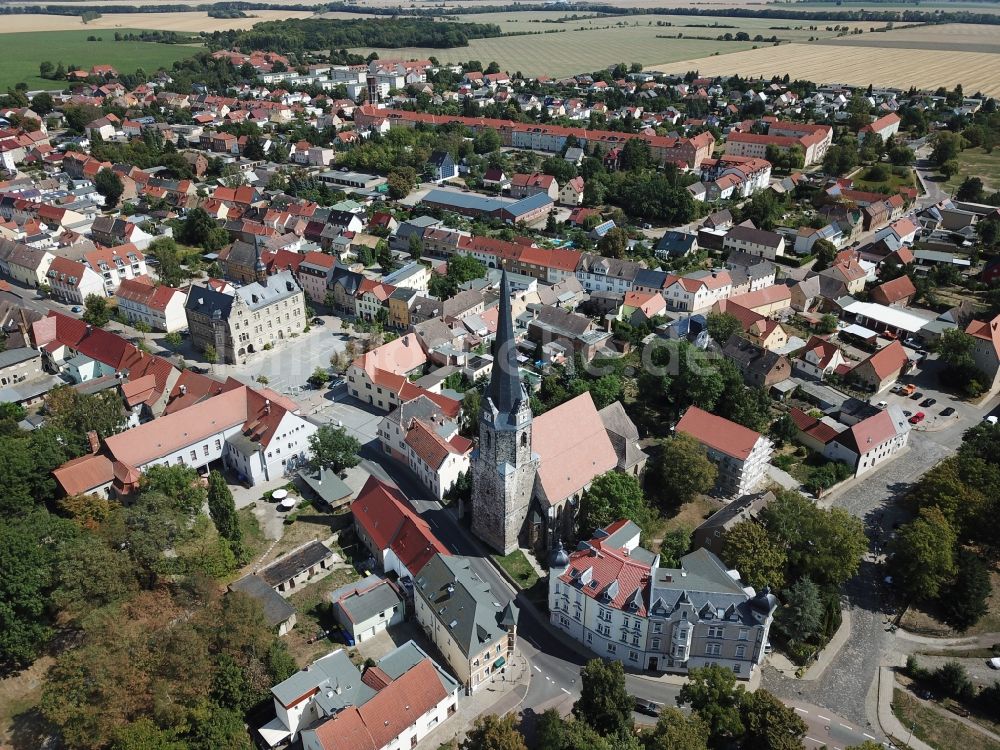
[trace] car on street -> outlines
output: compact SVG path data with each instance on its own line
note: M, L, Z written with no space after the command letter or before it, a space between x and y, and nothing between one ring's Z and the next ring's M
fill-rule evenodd
M634 703L634 710L639 713L653 717L659 717L660 713L660 707L655 703L645 699L635 698Z
M994 657L987 660L986 663L989 668L994 669L1000 670L1000 657Z
M82 308L79 306L75 306L71 307L71 312L75 313L79 313L82 312Z
M320 326L325 325L325 321L321 318L319 317L315 317L311 320L311 324L314 325Z
M920 404L921 407L930 407L936 404L936 399L932 398L928 398L923 401Z
M916 390L916 386L912 383L910 384L902 385L899 393L909 396L911 394Z
M987 415L983 421L991 425L997 425L998 421L998 417L994 415Z
M912 411L908 410L903 410L903 413L905 417L909 417L912 416Z
M918 391L915 391L908 397L912 400L918 401L922 399L923 397L923 393Z
M941 411L940 415L945 417L953 415L956 411L954 407L947 407Z
M189 369L198 374L208 374L209 370L208 368L200 366L193 366Z
M908 421L912 424L917 424L923 421L926 416L924 412L918 412L910 417Z

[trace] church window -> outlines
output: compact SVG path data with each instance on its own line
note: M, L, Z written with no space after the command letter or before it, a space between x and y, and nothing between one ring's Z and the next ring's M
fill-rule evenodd
M520 443L522 447L526 447L528 443L528 437L526 432L522 432L520 439Z

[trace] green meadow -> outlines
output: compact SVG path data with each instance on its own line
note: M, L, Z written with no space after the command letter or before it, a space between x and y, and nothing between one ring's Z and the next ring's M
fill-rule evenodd
M170 68L175 61L194 55L196 49L190 46L140 42L114 41L114 33L118 31L124 33L140 31L136 29L83 29L85 30L32 32L0 34L0 92L13 87L20 82L27 83L29 90L62 88L67 84L41 78L39 74L39 64L47 60L56 67L60 61L67 67L71 64L87 69L96 64L112 65L121 72L131 72L140 67L150 73L162 67ZM87 41L88 36L98 37L99 41Z

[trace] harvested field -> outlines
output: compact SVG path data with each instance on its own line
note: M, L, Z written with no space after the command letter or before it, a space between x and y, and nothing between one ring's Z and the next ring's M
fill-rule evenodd
M910 49L1000 54L1000 30L996 26L968 24L945 24L941 25L900 28L882 33L873 33L825 40L821 43L837 46L881 47L899 49Z
M748 76L788 75L820 82L865 85L871 84L907 88L914 86L924 89L934 89L940 86L951 88L959 82L969 93L978 90L994 96L1000 94L1000 56L986 53L943 51L920 51L866 47L842 47L835 51L827 45L792 44L708 57L666 62L646 67L666 72L682 73L696 69L703 75L738 74Z
M64 88L67 83L43 79L38 76L39 63L49 61L56 65L61 61L66 65L75 64L84 69L96 64L109 64L123 72L131 72L140 67L151 73L162 67L171 67L174 61L190 57L198 51L198 47L141 42L113 41L113 31L87 28L79 31L50 31L4 35L2 45L5 60L0 67L0 91L21 82L27 83L29 90ZM103 41L89 42L85 39L91 35L101 37ZM141 31L133 28L120 30L135 32Z
M556 77L593 71L619 62L648 64L657 61L679 60L753 48L753 43L679 39L659 39L655 36L675 30L647 26L629 27L611 29L470 40L469 46L446 49L410 48L375 50L381 58L399 59L435 57L442 62L461 62L473 59L482 61L484 65L495 60L501 68L511 73L518 71L530 76L543 74ZM360 48L352 51L367 55L371 48Z
M262 10L257 12L253 18L223 19L209 17L206 12L149 13L109 14L85 24L76 16L50 15L18 15L4 16L3 33L36 32L86 29L90 31L109 29L117 30L128 29L165 30L183 32L209 32L233 29L247 29L259 22L292 18L304 18L313 15L304 11Z

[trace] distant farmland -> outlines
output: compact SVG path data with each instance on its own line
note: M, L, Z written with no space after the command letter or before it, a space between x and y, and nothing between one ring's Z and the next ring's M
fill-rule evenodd
M67 66L73 64L85 69L97 64L109 64L122 72L131 72L140 67L150 73L162 67L169 68L177 60L192 56L198 49L190 46L139 42L113 41L114 30L88 29L78 31L56 31L4 34L0 40L4 60L0 66L0 92L20 82L27 83L29 90L65 88L66 83L43 79L38 76L40 63L47 60L56 65L60 62ZM85 39L90 35L101 37L103 41L89 42ZM124 33L141 31L138 29L119 29Z
M821 82L866 85L870 84L908 88L934 89L940 86L951 88L960 82L968 95L978 90L993 96L1000 95L1000 55L992 53L846 46L835 47L827 44L791 44L723 55L662 62L649 69L675 73L697 70L703 75L738 74L742 76L770 76L788 74L793 77ZM873 45L880 35L872 34Z
M175 12L169 13L138 13L108 14L84 24L79 16L22 14L3 16L0 34L43 31L70 30L86 30L97 35L99 31L107 29L118 30L129 29L166 30L192 33L234 29L246 29L257 23L264 21L309 17L311 13L303 11L255 10L253 17L228 19L209 17L206 11Z

